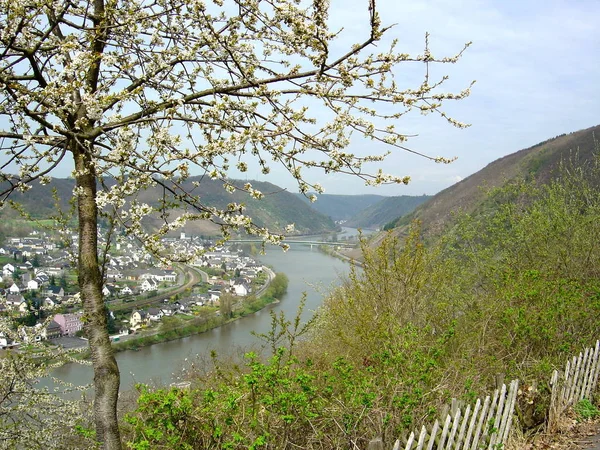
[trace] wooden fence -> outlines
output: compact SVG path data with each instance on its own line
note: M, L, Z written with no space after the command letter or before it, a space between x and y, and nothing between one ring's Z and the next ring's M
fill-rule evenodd
M553 430L557 425L560 418L567 408L571 406L575 403L585 398L589 399L596 388L600 371L600 339L594 346L587 348L577 356L573 356L571 360L567 361L564 372L554 371L551 378L551 399L548 424L549 429Z
M392 450L494 450L502 448L506 443L511 426L518 388L518 380L513 380L508 388L504 385L482 401L479 398L472 409L470 404L463 411L455 399L441 416L445 418L441 421L436 420L431 428L423 426L419 434L412 432L407 438L395 442ZM548 427L551 431L557 426L560 418L569 407L582 399L590 399L597 386L600 375L600 339L595 345L586 349L567 361L564 371L554 370L550 379L551 393ZM368 450L385 450L384 444L381 439L374 439L369 443Z
M497 449L502 448L506 441L510 430L515 403L518 390L518 380L513 380L507 388L504 383L500 389L495 389L493 396L487 396L482 402L479 398L473 408L469 404L464 411L459 407L457 401L453 400L449 412L444 413L445 419L441 422L436 420L430 428L423 426L418 435L413 432L402 443L398 439L392 449L397 450L464 450ZM379 438L370 442L368 450L384 450L384 444Z

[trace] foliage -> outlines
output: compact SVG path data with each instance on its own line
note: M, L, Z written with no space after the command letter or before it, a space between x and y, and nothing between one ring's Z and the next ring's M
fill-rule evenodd
M223 293L219 298L219 310L222 317L226 319L230 319L233 315L233 307L236 301L235 297L230 293Z
M600 203L597 187L593 184L599 168L595 165L581 167L565 163L555 180L541 187L530 183L517 183L489 193L498 206L484 217L466 218L457 228L449 245L458 264L470 267L470 281L475 297L465 316L496 319L490 322L487 333L494 338L494 350L498 358L521 364L523 360L543 365L546 358L566 357L595 339L596 325L600 307L597 298L600 286L598 282L598 265L600 254L594 244L600 236Z
M479 215L463 215L452 231L439 240L425 244L421 239L418 223L414 223L402 244L389 234L377 249L364 248L363 270L353 270L345 283L324 302L306 349L314 360L328 362L342 355L357 365L361 360L370 364L382 350L419 363L402 365L397 368L404 381L415 377L426 358L409 352L432 347L438 339L448 336L436 354L434 369L429 372L422 387L432 406L446 394L472 400L475 392L485 392L494 386L496 374L519 378L538 385L544 393L551 367L562 367L566 358L597 339L597 325L600 314L598 271L600 249L596 244L600 236L600 197L597 184L598 166L566 162L547 185L538 185L531 181L512 183L489 192L488 207ZM426 414L425 410L412 406L407 422L415 424ZM547 401L540 396L533 408L543 416Z
M439 253L439 249L430 249L425 246L420 237L419 225L415 223L401 249L397 239L389 234L375 250L370 249L365 241L361 240L364 261L360 269L353 268L347 280L327 299L319 313L318 325L315 331L315 340L329 342L328 348L359 360L370 356L381 349L382 343L392 342L395 334L408 324L420 327L441 330L448 328L455 314L452 310L452 303L458 294L449 290L451 273L443 269L445 264ZM436 306L444 310L435 310Z
M401 426L410 424L410 410L425 401L422 386L440 354L438 345L412 351L409 358L403 358L391 351L383 351L368 364L355 364L342 356L325 365L297 354L299 340L308 330L311 324L300 325L299 314L293 322L273 314L271 332L261 336L273 354L265 361L255 353L246 354L242 367L223 366L214 356L214 370L203 377L193 378L190 391L176 388L152 390L145 386L139 386L138 408L127 415L129 447L133 449L148 448L184 448L347 448L353 445L363 449L372 436L374 423L386 432L393 433ZM404 380L397 370L408 363L415 371L415 377ZM406 329L406 334L411 335L413 330ZM406 385L404 393L400 385Z
M285 0L263 3L258 0L145 2L114 0L78 0L65 2L46 0L0 0L0 96L0 150L7 156L0 173L0 199L5 202L14 191L28 192L36 182L47 184L51 173L66 159L72 159L75 184L73 195L78 221L78 283L87 321L85 325L95 371L95 419L97 439L107 448L121 448L116 412L120 377L108 335L102 288L105 257L111 242L98 249L98 226L101 218L109 225L109 238L117 227L138 238L147 250L164 259L194 260L201 250L184 248L176 252L161 238L194 220L211 220L219 226L225 239L236 229L259 236L266 242L281 244L282 237L256 224L245 213L245 204L232 200L225 208L205 203L198 180L189 180L192 170L221 182L227 192L244 191L249 198L263 199L265 194L248 183L236 185L229 180L230 165L244 174L252 163L267 175L273 162L288 171L302 193L324 190L304 175L302 168L355 175L371 185L409 182L409 177L367 171L366 164L381 162L386 155L356 155L347 151L352 133L407 151L406 135L395 130L396 121L412 110L435 114L457 127L467 126L449 117L442 109L444 102L466 98L470 89L455 93L441 92L447 78L431 79L429 65L455 63L463 52L451 57L434 57L426 36L423 54L412 56L396 50L396 41L372 54L368 53L390 28L382 26L374 0L365 7L366 37L340 52L337 45L338 31L328 29L329 3L323 0L306 4ZM394 78L397 67L408 62L423 63L424 80L415 87L400 86ZM162 191L159 200L145 201L142 192L155 185ZM145 229L143 219L160 218L161 226L152 233ZM318 120L325 115L309 111L316 103L324 107L329 120ZM449 162L447 158L421 155L437 162Z
M280 299L287 291L289 281L287 277L284 273L276 273L274 278L271 281L267 289L263 295L274 299Z
M94 448L93 441L84 436L74 437L75 427L91 423L91 419L85 410L85 405L79 400L69 400L64 397L74 389L55 380L58 385L54 391L36 386L40 379L49 377L49 371L68 356L52 352L43 346L29 345L29 351L7 351L0 358L0 448L55 449ZM52 364L47 363L51 360Z
M578 417L579 420L583 421L592 420L600 417L600 411L597 406L592 403L589 399L583 399L576 403L573 408Z

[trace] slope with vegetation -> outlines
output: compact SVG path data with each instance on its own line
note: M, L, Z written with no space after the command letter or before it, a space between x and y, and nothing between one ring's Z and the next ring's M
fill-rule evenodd
M418 206L428 200L432 196L423 195L421 196L403 196L385 197L376 203L359 212L347 221L345 225L349 227L371 229L378 229L396 218L410 213Z
M576 154L581 163L592 161L595 148L595 138L600 136L600 125L583 130L558 136L494 161L484 168L437 194L410 214L398 217L388 223L384 229L390 230L396 228L394 233L399 236L403 235L409 225L416 218L422 222L424 231L428 234L438 235L450 225L455 213L473 213L485 208L486 190L504 185L510 179L534 179L542 183L549 181L555 176L560 162L569 159Z
M546 416L549 398L548 381L552 369L596 339L600 313L600 190L596 183L600 169L594 158L584 157L566 162L543 183L535 179L516 179L487 193L481 201L488 206L477 214L461 214L442 237L425 245L419 222L412 223L402 241L389 232L376 249L364 244L364 269L355 272L328 298L317 315L307 326L274 315L272 331L263 336L273 352L270 357L249 353L241 364L227 364L215 358L211 367L190 376L191 389L153 389L140 385L137 407L126 415L126 434L130 448L364 448L375 435L390 443L407 431L437 416L441 405L454 397L470 402L493 387L497 376L518 377L525 387L518 399L517 414L521 431L539 426Z
M264 182L252 181L252 186L264 194L262 200L255 199L243 192L237 191L231 194L224 190L222 182L192 177L183 184L185 189L194 191L193 183L202 181L201 194L205 201L219 208L226 208L228 203L235 202L246 205L246 212L258 226L266 227L275 232L283 232L286 225L294 223L296 231L301 234L316 234L335 231L337 226L331 219L315 210L292 194L270 183ZM26 193L15 192L10 199L21 205L22 210L35 219L44 219L57 215L58 207L64 211L68 211L75 183L74 179L54 179L47 185L36 184ZM186 224L184 231L196 234L220 234L219 226L207 221L199 221ZM136 196L137 200L158 207L164 193L163 189L155 186L139 192ZM164 224L164 216L158 218L158 214L145 220L146 227L154 230ZM3 217L18 220L20 215L10 209L6 209L1 212ZM170 214L173 219L184 212L175 208ZM233 184L244 185L247 181L228 180ZM115 183L112 179L102 181L109 186Z
M324 194L317 194L317 201L311 204L312 208L336 221L348 220L355 216L365 209L385 199L385 197L380 195L372 195L368 194L358 195L346 195ZM306 203L310 203L310 200L305 196L301 194L295 194Z

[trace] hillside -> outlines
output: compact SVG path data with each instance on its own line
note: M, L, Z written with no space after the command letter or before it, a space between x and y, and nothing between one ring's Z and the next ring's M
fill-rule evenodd
M192 182L201 180L202 199L208 205L224 208L230 202L244 203L247 207L246 214L253 218L257 225L269 227L273 231L282 231L286 225L294 223L298 234L315 234L334 231L336 227L335 223L328 217L311 208L309 204L303 202L296 196L270 183L262 182L252 182L253 187L263 192L264 198L259 201L240 191L230 194L223 189L222 182L192 177L183 185L188 189L192 190ZM62 210L68 209L69 201L72 197L74 179L53 179L51 183L45 186L37 184L25 194L15 192L10 198L23 206L24 210L37 219L47 218L56 212L51 192L56 188ZM210 234L218 232L218 226L205 221L187 224L184 231L195 234ZM156 204L163 192L158 187L138 193L138 200L150 204ZM7 209L0 213L4 217L16 217L15 213ZM152 228L157 227L161 220L157 219L145 222ZM174 219L180 214L181 210L174 210L171 215ZM243 185L246 181L237 183Z
M355 228L376 229L381 228L389 222L394 220L398 217L408 214L431 197L426 195L420 196L405 196L385 197L378 202L361 211L346 222L344 225Z
M345 195L323 194L317 195L318 200L311 204L309 200L302 194L294 194L299 198L309 205L314 209L336 221L347 220L351 219L365 209L386 198L385 196L377 195Z
M577 164L585 164L593 159L595 144L594 135L600 136L600 125L594 127L559 136L511 154L497 160L458 183L440 192L409 214L398 218L385 228L394 228L394 234L401 235L405 233L407 225L414 219L418 219L422 222L424 232L430 235L438 235L452 222L453 213L459 212L474 213L483 207L486 189L504 185L507 181L520 178L527 179L533 178L539 182L546 183L554 177L561 161L577 158Z

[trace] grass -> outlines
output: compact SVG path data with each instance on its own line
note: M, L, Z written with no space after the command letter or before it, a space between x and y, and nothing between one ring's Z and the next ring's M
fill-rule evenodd
M577 416L578 421L586 421L595 419L600 417L600 409L589 400L587 399L582 399L574 406L574 410Z

